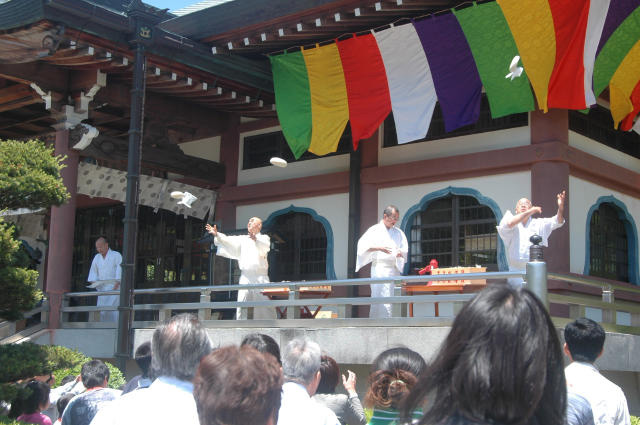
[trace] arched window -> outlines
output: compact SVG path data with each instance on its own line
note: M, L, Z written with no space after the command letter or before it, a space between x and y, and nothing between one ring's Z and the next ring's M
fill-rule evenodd
M310 214L299 212L289 212L275 218L266 231L271 236L272 248L269 258L269 276L272 283L285 280L292 281L319 279L326 279L327 239L324 227L320 222L314 220Z
M589 275L621 281L629 282L629 251L627 229L628 224L622 211L614 204L606 202L599 205L598 210L594 210L591 216L589 231L590 244L590 260Z
M440 267L482 265L493 271L498 270L497 251L498 242L496 226L496 218L491 208L485 205L480 204L475 197L451 194L431 201L424 210L417 212L412 219L409 235L410 273L416 269L424 267L433 258L437 259Z

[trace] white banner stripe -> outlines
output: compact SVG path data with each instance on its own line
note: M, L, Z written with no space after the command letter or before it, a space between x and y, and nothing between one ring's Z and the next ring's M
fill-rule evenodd
M584 67L584 85L586 106L588 107L596 103L596 99L593 90L593 79L594 65L596 56L596 52L603 30L610 3L610 0L590 0L588 21L586 31L583 57Z
M424 138L428 131L437 99L436 92L427 59L420 40L412 24L406 24L374 33L383 61L386 71L398 142L400 144Z

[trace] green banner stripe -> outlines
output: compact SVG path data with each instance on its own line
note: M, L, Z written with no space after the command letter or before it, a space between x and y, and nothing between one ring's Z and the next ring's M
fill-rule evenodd
M296 159L300 157L309 147L311 139L312 123L310 87L305 62L301 52L296 52L274 56L270 56L276 101L277 114L286 140Z
M521 76L511 80L505 77L509 72L509 66L512 60L518 53L517 47L506 20L497 2L491 2L480 5L474 4L470 7L454 12L469 44L489 102L492 117L497 118L511 114L532 111L535 107L534 100L530 84L525 71Z

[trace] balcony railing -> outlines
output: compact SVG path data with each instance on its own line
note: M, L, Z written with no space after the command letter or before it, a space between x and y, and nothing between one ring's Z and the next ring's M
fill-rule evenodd
M304 327L399 326L448 326L464 303L470 300L475 294L462 291L455 293L438 293L423 295L408 295L405 290L406 285L425 285L431 281L447 281L485 279L491 284L513 277L528 277L524 272L499 272L417 276L402 276L395 279L348 279L325 281L282 282L262 284L140 289L134 291L134 295L199 294L199 302L139 303L133 306L134 312L153 312L154 320L138 320L133 322L133 328L152 328L173 314L186 311L196 313L206 327L274 327L279 328ZM578 317L587 316L602 323L608 331L640 335L640 288L629 285L616 285L596 278L567 274L549 273L543 276L546 285L546 278L567 283L570 289L557 290L552 286L548 293L537 294L549 302L554 321L559 327ZM74 292L66 294L61 311L61 323L64 328L116 328L116 322L100 322L99 311L117 311L117 307L79 305L71 307L72 300L103 295L117 295L118 291L99 292ZM394 297L353 297L301 298L301 288L329 285L333 288L365 286L377 283L393 283L395 287ZM212 301L212 293L245 289L264 289L269 288L288 288L287 299L248 302L224 301ZM232 308L246 308L251 319L253 307L287 308L285 318L273 320L218 320L219 311ZM351 317L352 306L392 303L393 317L388 319ZM423 303L450 304L453 314L446 317L431 316L409 317L412 305ZM338 316L333 318L319 318L312 320L300 318L300 306L322 306L326 309L330 307ZM540 279L534 273L529 276L529 287L537 286L531 279Z

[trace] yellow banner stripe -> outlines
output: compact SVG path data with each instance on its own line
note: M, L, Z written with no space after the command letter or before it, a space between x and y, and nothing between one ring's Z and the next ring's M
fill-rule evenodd
M312 136L309 151L317 155L324 155L336 151L338 143L343 133L349 117L348 101L344 74L338 48L335 43L328 45L302 51L307 68L311 97L312 127Z
M610 83L610 107L614 122L615 128L618 128L619 122L634 109L630 98L633 91L640 78L640 41L638 41L627 54L614 74Z
M525 70L533 87L538 103L538 108L548 111L547 102L549 81L555 64L556 48L555 32L553 20L548 0L496 0L503 12L514 38ZM509 63L504 64L505 73L508 72Z

